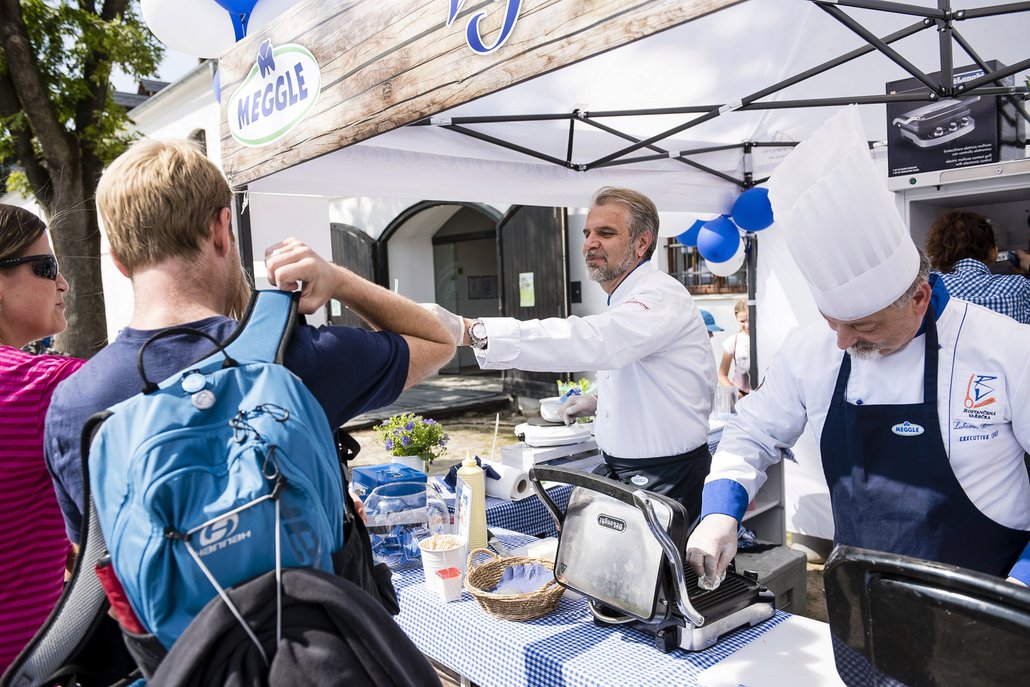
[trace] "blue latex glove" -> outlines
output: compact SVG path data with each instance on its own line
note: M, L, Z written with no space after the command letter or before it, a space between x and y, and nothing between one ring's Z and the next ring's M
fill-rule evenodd
M450 468L446 476L444 477L443 482L451 492L455 492L456 488L457 474L458 469L461 467L461 463L457 463ZM488 464L484 464L477 455L475 459L478 465L484 470L486 478L500 480L500 474Z
M552 571L538 563L527 563L507 567L504 571L493 592L500 594L521 594L536 591L554 578Z

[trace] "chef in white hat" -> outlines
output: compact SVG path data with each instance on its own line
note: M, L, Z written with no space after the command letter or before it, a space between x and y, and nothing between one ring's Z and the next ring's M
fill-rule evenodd
M716 587L736 552L737 526L766 477L765 472L810 424L819 442L822 465L831 495L836 543L911 556L958 565L1030 585L1030 481L1023 455L1030 445L1030 327L976 305L950 297L942 281L928 274L928 262L914 245L870 157L855 106L837 113L781 163L768 185L776 220L825 320L790 332L759 388L736 405L738 413L725 428L703 491L702 519L688 541L688 557L703 586Z

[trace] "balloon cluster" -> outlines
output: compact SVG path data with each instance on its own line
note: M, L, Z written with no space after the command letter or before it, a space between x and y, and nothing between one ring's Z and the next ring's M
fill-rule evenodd
M688 229L677 236L677 240L684 246L697 247L698 251L707 262L708 269L716 276L727 277L739 270L745 258L745 243L741 239L741 231L754 232L767 228L773 223L773 213L766 188L755 188L744 191L735 201L730 214L724 214L710 220L697 220Z
M153 34L169 48L199 58L212 58L217 57L246 35L256 33L300 0L141 0L141 9L144 20Z

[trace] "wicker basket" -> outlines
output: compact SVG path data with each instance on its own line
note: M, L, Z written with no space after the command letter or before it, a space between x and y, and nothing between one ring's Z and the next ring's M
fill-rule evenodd
M545 559L526 557L508 557L502 558L489 549L477 548L470 552L468 558L468 574L463 584L487 614L506 620L524 621L538 618L554 610L565 589L553 579L537 590L520 594L500 594L484 590L495 588L505 569L511 566L537 562L553 572L553 564ZM490 557L490 561L477 565L472 564L476 554L484 554Z

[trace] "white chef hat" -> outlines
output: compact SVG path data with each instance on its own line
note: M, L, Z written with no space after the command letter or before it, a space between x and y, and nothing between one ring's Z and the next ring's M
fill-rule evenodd
M792 256L809 285L817 306L823 314L842 321L861 319L890 305L906 292L917 276L920 261L918 252L886 186L885 182L872 161L856 105L848 106L832 117L792 151L775 170L768 184L769 196L777 226L781 227Z

